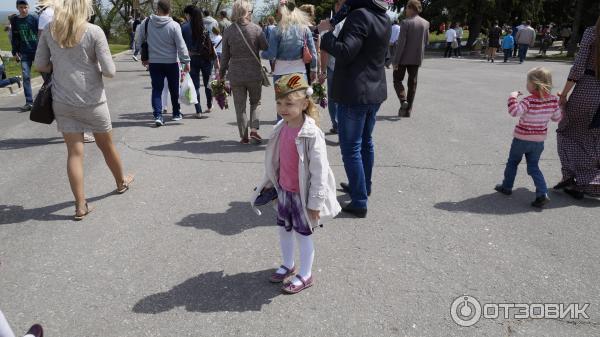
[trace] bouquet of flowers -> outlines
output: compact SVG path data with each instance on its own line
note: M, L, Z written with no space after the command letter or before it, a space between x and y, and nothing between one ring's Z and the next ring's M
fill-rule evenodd
M228 103L227 98L231 93L231 89L229 84L223 80L217 80L210 81L210 85L212 90L212 94L217 103L221 109L228 109Z
M324 86L318 82L314 82L312 85L312 97L316 104L320 105L323 108L327 108L328 103L327 96L327 92Z

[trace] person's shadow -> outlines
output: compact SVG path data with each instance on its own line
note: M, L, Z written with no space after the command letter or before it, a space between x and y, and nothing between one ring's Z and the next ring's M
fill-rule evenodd
M231 275L225 275L223 271L208 272L189 279L168 291L150 295L138 301L131 310L135 313L156 314L171 310L177 307L183 307L190 312L235 312L260 311L263 305L270 304L275 297L281 294L280 285L268 283L268 278L274 270L269 269L254 272Z
M236 153L262 151L265 149L266 139L262 145L254 145L250 146L241 144L237 141L229 140L220 140L208 142L204 141L208 137L204 136L182 136L174 143L148 147L147 150L152 151L184 151L195 154L213 154Z
M513 190L512 196L506 196L497 192L495 192L459 201L451 201L438 203L433 206L437 209L453 212L462 212L480 214L509 215L539 211L541 210L530 205L535 197L535 193L524 188L520 188ZM571 206L588 207L600 207L600 200L591 199L587 199L576 201L563 193L551 191L549 195L551 201L543 208L547 209L562 208Z
M65 143L64 142L62 137L51 137L49 138L36 138L16 139L18 138L4 139L0 140L0 150L15 150L27 148L32 147L49 145Z
M0 225L20 223L30 220L43 221L56 221L73 220L73 216L54 214L56 212L64 209L68 207L73 207L73 213L74 211L74 201L70 201L38 208L25 209L23 206L17 205L0 205ZM88 202L91 203L105 198L116 193L113 191L105 194L87 199Z
M274 209L270 205L261 207L262 215L260 216L254 213L250 206L250 202L238 202L229 203L230 208L225 213L201 213L188 215L180 221L176 225L187 227L194 227L198 229L207 229L212 230L222 235L236 235L250 229L262 226L274 226L276 217Z

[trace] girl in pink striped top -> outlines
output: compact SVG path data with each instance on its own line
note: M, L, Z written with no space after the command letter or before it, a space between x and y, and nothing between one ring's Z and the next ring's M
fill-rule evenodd
M539 161L544 148L544 144L547 134L547 127L550 120L557 122L561 119L562 115L558 97L550 94L552 87L552 77L550 71L543 67L537 67L530 70L527 75L527 88L531 95L524 98L519 102L517 98L522 93L513 91L508 99L508 111L511 116L520 118L514 132L514 136L504 174L504 180L502 184L496 185L495 190L506 195L511 194L519 163L520 163L524 154L527 162L527 172L532 178L536 187L536 198L531 205L535 207L542 207L549 202L548 191L544 177L539 167Z

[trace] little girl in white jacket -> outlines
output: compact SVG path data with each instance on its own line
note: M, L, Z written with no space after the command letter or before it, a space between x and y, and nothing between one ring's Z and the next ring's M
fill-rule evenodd
M270 281L275 283L283 282L282 290L287 293L294 294L312 286L314 282L311 271L314 258L314 247L312 239L313 228L317 227L321 218L337 216L341 208L336 198L335 179L329 166L324 135L316 124L315 119L318 115L318 110L310 98L312 91L307 82L304 74L296 73L282 76L275 84L277 104L277 112L283 119L275 127L266 149L265 162L265 179L256 189L251 201L253 205L259 194L271 188L275 188L277 192L277 223L279 227L280 243L283 260L282 266L271 275ZM300 264L299 273L294 262L294 246L293 231L300 247Z

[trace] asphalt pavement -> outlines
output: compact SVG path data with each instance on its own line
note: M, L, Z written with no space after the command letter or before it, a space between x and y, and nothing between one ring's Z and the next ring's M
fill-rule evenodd
M507 114L506 100L510 91L525 90L526 70L541 64L552 70L557 91L564 83L571 65L562 62L488 63L483 60L428 57L420 70L417 94L412 118L397 119L398 101L393 90L391 70L387 70L388 100L381 106L374 133L376 152L373 191L366 220L342 215L315 232L315 286L295 296L284 295L266 279L281 260L273 211L257 216L248 205L249 194L262 175L264 145L240 146L234 111L216 108L204 119L193 118L193 107L184 106L185 120L154 128L150 104L150 79L144 68L127 54L117 57L117 77L105 81L117 147L127 170L137 177L130 191L122 195L113 194L114 182L96 145L85 144L85 190L95 209L83 222L72 222L74 207L66 172L66 148L54 125L35 124L16 108L24 103L22 96L0 98L0 308L18 334L35 322L43 323L47 337L58 336L328 336L600 336L599 231L600 199L576 201L561 193L550 192L551 203L542 212L531 207L535 187L521 164L513 195L508 198L492 190L501 181L516 120ZM586 319L548 319L482 318L472 327L461 327L450 317L452 301L467 294L483 303L590 303ZM560 180L560 163L556 149L556 124L552 124L540 166L550 187ZM275 117L273 88L263 89L261 134L267 139ZM338 182L346 180L336 135L327 135L329 159ZM330 125L328 114L323 110L321 126L328 131ZM340 190L340 201L349 200Z

